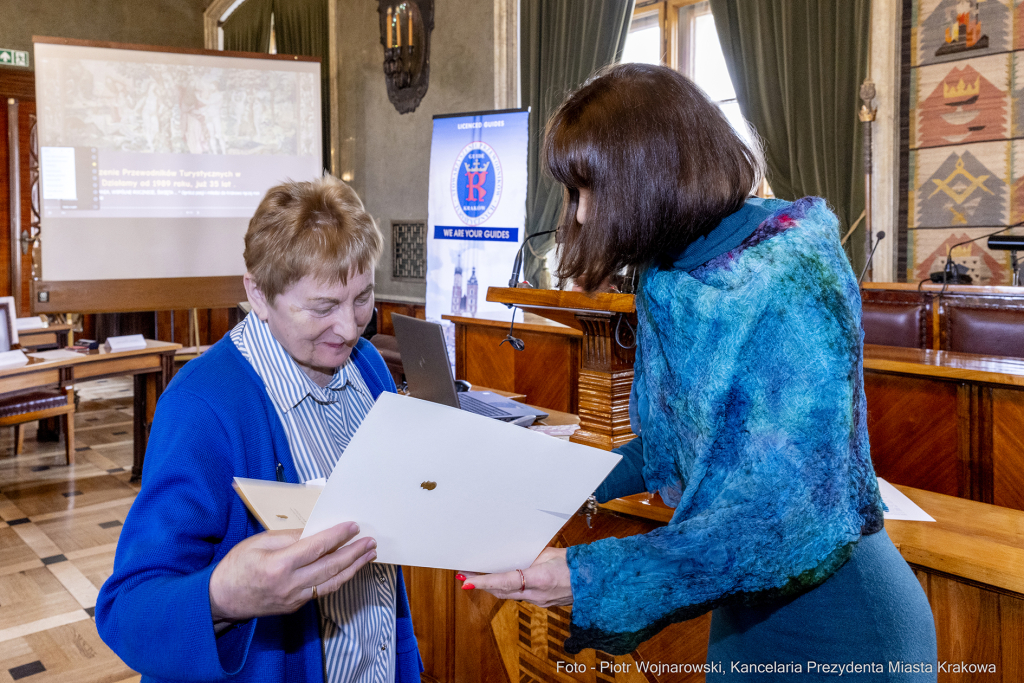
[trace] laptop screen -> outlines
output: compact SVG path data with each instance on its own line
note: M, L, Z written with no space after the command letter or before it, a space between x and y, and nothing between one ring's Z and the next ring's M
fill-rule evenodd
M410 394L415 397L456 408L460 407L449 360L442 326L437 323L392 313L391 317Z

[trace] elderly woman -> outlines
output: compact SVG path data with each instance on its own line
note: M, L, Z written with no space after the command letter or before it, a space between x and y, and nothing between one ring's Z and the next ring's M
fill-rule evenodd
M371 537L352 542L359 528L347 522L300 541L298 532L263 532L231 487L235 476L299 483L328 477L362 419L382 392L395 390L390 373L375 349L359 336L374 311L374 268L382 247L381 235L352 188L326 176L314 182L289 183L271 189L256 210L245 237L245 288L253 310L230 334L178 373L158 404L147 451L142 487L121 532L113 573L100 592L96 614L98 630L111 648L146 680L190 681L357 682L418 681L421 668L400 568L374 563L376 543Z
M676 509L669 525L646 534L545 551L530 569L498 575L462 575L464 586L546 605L573 605L567 653L590 647L625 654L670 624L713 611L708 659L724 672L708 679L815 681L832 675L810 667L809 662L874 664L883 668L870 680L935 681L936 649L934 626L925 594L883 529L883 508L869 454L863 381L859 290L839 241L837 220L822 199L764 200L748 196L761 179L761 157L737 136L717 107L685 77L665 67L631 64L614 67L570 96L550 120L545 145L548 167L567 190L560 271L590 291L627 265L642 269L637 296L638 342L630 409L635 440L620 449L624 458L596 493L600 499L656 490Z

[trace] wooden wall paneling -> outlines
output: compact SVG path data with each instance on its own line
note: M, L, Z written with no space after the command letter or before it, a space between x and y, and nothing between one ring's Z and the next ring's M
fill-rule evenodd
M13 97L20 100L35 100L35 82L34 71L19 67L12 67L0 66L0 98Z
M95 315L91 314L88 314L81 316L81 332L75 334L74 339L96 339L95 332Z
M868 410L868 425L873 463L877 474L891 482L955 496L960 494L962 476L958 441L957 384L950 382L866 371L864 376Z
M167 341L172 341L171 334L171 311L157 311L156 336L156 340Z
M1024 423L1024 392L998 388L993 388L991 392L992 446L992 502L997 505L1024 510ZM1024 680L1023 674L1019 680Z
M67 312L102 313L132 312L142 310L176 310L180 307L186 308L234 307L246 297L241 277L236 276L156 278L128 280L40 281L33 283L34 292L49 292L49 301L45 303L35 301L34 309L36 313L63 313Z
M173 319L173 340L167 339L184 345L189 345L189 321L190 313L188 309L174 310Z
M525 343L524 351L514 352L514 391L526 395L526 403L542 407L575 414L578 410L576 373L579 367L579 338L534 332L524 330L516 333Z
M406 566L403 570L413 616L414 627L424 665L423 680L429 683L452 681L454 673L455 610L455 598L458 584L455 580L453 571L431 569Z
M962 474L961 497L992 504L993 491L992 470L992 414L991 387L980 384L961 384L958 388L958 411L959 423L958 428Z
M467 327L464 325L455 324L455 377L461 379L466 377L466 341Z
M1003 681L1024 681L1024 602L1021 598L1009 595L999 595L999 610L1001 641L1001 659L999 663L999 670L1002 674Z
M30 164L31 146L31 129L36 110L35 100L21 100L19 104L18 115L19 153L20 157L21 223L19 234L30 231L32 221ZM18 303L20 309L19 316L28 316L32 310L31 291L33 254L31 248L27 253L21 255L21 297ZM20 243L15 243L10 248L20 250Z
M516 391L515 352L509 344L500 345L508 332L501 328L474 326L466 328L465 343L461 348L493 350L486 353L467 353L465 359L465 375L457 379L464 379L472 384L510 392Z
M1000 594L937 574L932 574L929 578L927 595L935 618L939 662L986 664L1001 662L1000 616L999 612ZM1000 676L998 669L996 674L939 672L939 683L991 683L1020 681Z
M237 307L233 308L227 308L211 309L209 312L209 328L207 344L215 344L228 333L240 321L241 317L238 311Z
M9 198L10 184L9 161L8 120L7 98L0 96L0 296L11 296L10 267L11 244L9 224L10 220L10 207Z
M460 589L455 598L454 669L452 682L485 681L489 683L513 683L506 671L492 624L506 602L497 599L483 591L464 591ZM501 624L503 620L499 618L497 623Z
M197 314L196 316L198 335L200 345L209 343L211 328L210 324L211 320L211 309L197 309Z
M424 304L419 304L399 302L393 302L385 300L376 300L376 304L378 312L378 333L383 334L394 335L394 329L390 317L392 312L421 319L425 319L425 308Z

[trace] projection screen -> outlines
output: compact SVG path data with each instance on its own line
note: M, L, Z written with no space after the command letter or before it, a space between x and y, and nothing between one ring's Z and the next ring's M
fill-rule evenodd
M309 180L322 174L321 149L320 66L318 59L203 51L170 51L142 46L99 46L76 41L36 37L35 46L39 159L40 163L41 281L33 288L36 311L150 310L204 305L194 296L208 284L222 291L225 281L240 290L240 276L244 274L243 239L249 219L267 189L286 180Z

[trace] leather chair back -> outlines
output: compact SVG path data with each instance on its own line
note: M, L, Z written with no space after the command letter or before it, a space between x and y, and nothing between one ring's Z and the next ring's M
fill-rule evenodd
M942 348L951 351L1001 356L1024 357L1024 305L984 300L976 297L943 297L943 320Z
M879 290L862 290L862 323L865 335L864 343L871 344L916 348L930 348L933 340L932 325L932 299L929 293Z

